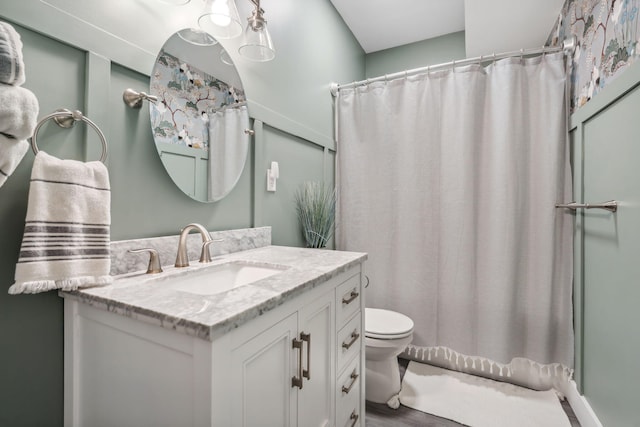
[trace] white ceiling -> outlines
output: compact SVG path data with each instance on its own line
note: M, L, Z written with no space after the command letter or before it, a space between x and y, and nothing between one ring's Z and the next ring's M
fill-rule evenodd
M499 52L539 47L543 46L560 12L564 0L354 0L330 0L365 51L369 53L460 31L465 31L466 49L467 58Z

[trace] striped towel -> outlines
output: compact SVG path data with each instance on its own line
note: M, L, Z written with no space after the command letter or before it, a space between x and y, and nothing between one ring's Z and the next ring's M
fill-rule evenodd
M107 169L103 163L97 161L85 163L73 160L60 160L41 151L35 157L31 178L25 228L18 262L16 266L15 283L9 289L9 294L36 293L55 289L72 290L82 287L105 285L113 282L110 273L110 189Z

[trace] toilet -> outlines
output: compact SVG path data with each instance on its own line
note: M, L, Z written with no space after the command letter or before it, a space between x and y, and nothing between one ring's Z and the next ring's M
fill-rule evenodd
M366 369L366 400L377 403L386 403L390 406L397 408L399 404L396 399L401 387L400 374L397 357L412 340L414 324L412 319L403 314L388 310L373 308L365 308L365 347Z

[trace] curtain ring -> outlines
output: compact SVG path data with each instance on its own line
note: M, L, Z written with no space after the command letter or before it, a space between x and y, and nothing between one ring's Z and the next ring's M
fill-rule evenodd
M493 63L494 65L496 60L496 56L495 52L492 54L493 58Z
M524 53L524 49L522 47L520 50L520 59L521 63L524 63L524 59L523 57Z
M453 59L452 70L454 73L455 71L456 61L454 60Z
M405 70L404 73L404 78L407 79L408 77L408 70Z

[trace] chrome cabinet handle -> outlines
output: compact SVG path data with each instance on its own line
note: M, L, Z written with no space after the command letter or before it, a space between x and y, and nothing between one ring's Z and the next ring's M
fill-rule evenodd
M600 203L592 204L580 204L576 202L571 202L564 204L556 204L555 208L565 208L575 210L580 208L589 209L602 209L607 210L611 212L617 212L618 202L614 200L609 201Z
M348 350L358 339L360 336L360 334L355 331L351 333L351 340L347 343L348 342L343 342L342 345L343 348Z
M303 369L302 372L302 377L306 378L307 380L311 379L310 375L311 359L311 339L310 334L307 334L302 332L301 331L300 336L301 341L308 343L307 344L307 370Z
M302 354L302 350L303 342L294 338L292 341L292 349L299 349L298 370L298 376L292 377L292 388L297 387L302 390L303 386L303 379Z
M348 298L344 298L343 296L342 303L345 304L349 304L357 298L358 298L359 294L356 290L352 290L354 291L351 291L350 295Z
M344 394L348 394L356 383L357 380L359 376L359 373L358 375L355 368L354 371L351 373L350 378L352 379L351 383L348 387L342 386L342 393Z
M350 416L350 420L352 420L353 421L351 425L351 427L354 427L356 424L359 418L359 417L354 408L354 410Z

